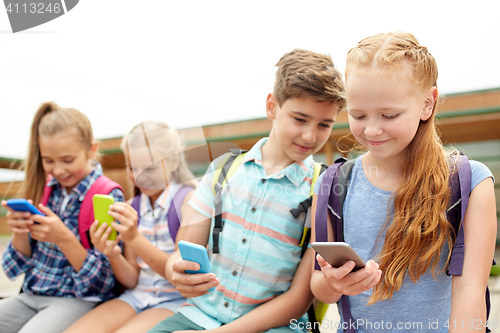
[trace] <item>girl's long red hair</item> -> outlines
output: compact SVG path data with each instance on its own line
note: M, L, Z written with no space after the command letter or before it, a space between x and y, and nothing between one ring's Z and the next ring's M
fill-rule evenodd
M441 271L440 259L446 244L451 254L452 240L452 232L446 215L449 199L449 171L448 160L435 126L435 104L431 116L427 121L420 122L416 135L407 148L407 158L403 167L402 185L394 194L394 215L387 218L388 228L379 258L379 265L382 272L381 281L374 288L369 304L392 297L393 293L400 289L406 276L415 282L431 267L434 277ZM435 60L425 47L421 46L415 37L408 33L389 33L376 35L362 40L357 46L350 50L347 57L346 80L348 80L350 70L367 66L377 66L384 70L400 70L406 63L411 65L416 93L426 92L437 84L437 66Z

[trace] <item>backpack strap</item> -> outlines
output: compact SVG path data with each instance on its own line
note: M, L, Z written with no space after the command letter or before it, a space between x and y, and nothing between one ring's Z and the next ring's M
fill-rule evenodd
M46 206L51 195L53 190L53 186L47 186L48 182L52 179L52 176L49 176L47 180L45 185L44 190L41 201L39 202L41 203L45 206Z
M94 217L92 199L93 195L98 194L109 194L113 189L117 188L123 191L121 185L113 181L107 177L101 174L94 182L87 192L82 202L80 207L80 211L78 221L78 225L80 240L85 249L91 249L92 247L88 233L90 226L94 221Z
M92 247L88 233L90 226L94 221L92 198L94 194L109 194L113 189L118 188L123 191L122 186L103 175L100 175L95 181L87 192L81 204L78 221L78 225L80 240L85 249L91 249ZM45 186L41 202L43 205L47 205L48 201L53 190L53 186ZM51 177L47 180L50 181Z
M137 226L139 226L141 218L141 208L140 210L141 204L141 193L138 193L132 200L131 205L136 211L138 215L137 218ZM174 241L175 243L175 240Z
M327 214L329 215L334 233L334 241L339 242L344 241L343 228L343 205L347 192L348 183L355 160L348 161L342 158L335 161L335 163L328 168L323 178L318 196L318 200L315 221L316 241L321 242L328 242ZM343 331L349 333L354 333L355 329L352 328L355 322L350 311L347 296L342 295L340 300L339 309L342 314L343 322L347 323L347 328ZM321 270L317 261L315 258L315 270Z
M222 205L221 194L224 186L232 175L241 164L246 151L239 149L231 149L228 157L222 166L217 167L214 173L212 183L212 187L215 197L215 215L214 219L215 221L213 231L213 246L212 250L213 254L219 254L219 236L223 229L222 212Z
M220 186L223 188L239 166L242 162L243 158L247 151L239 149L229 149L231 151L221 156L219 161L213 174L212 181L212 191L215 196L216 192L216 187L221 179ZM224 170L226 176L222 176ZM232 165L236 166L231 168Z
M451 205L447 212L447 217L452 225L456 235L450 260L445 274L458 276L462 275L464 260L465 245L464 244L464 227L463 220L468 204L469 197L471 193L472 172L469 160L465 155L452 155L453 166L450 177ZM487 319L489 318L490 310L491 309L489 288L487 286L485 294L485 299L487 314ZM485 332L491 332L490 328L486 327ZM494 259L492 264L496 264Z
M137 224L139 225L141 216L140 207L140 202L141 194L137 194L133 199L131 205L136 211L138 215L138 220Z
M347 191L347 184L354 165L354 160L348 161L344 158L339 158L325 172L318 194L318 199L315 220L316 242L328 242L327 214L330 216L332 226L334 231L335 241L343 241L343 225L341 220L342 216L342 207ZM316 270L321 270L316 260L315 267ZM346 163L345 167L340 167ZM342 175L342 181L339 180Z
M177 233L180 226L181 210L182 204L186 196L193 188L189 186L181 186L176 193L173 198L166 216L167 216L168 227L171 237L175 245ZM179 213L176 213L178 209Z
M321 163L315 162L315 165L312 178L311 185L310 196L299 204L296 208L290 210L290 211L295 218L298 218L301 212L307 212L311 206L312 204L312 198L314 194L314 187L317 180L320 174L322 174L327 168L327 166Z
M451 208L448 212L448 216L453 226L456 233L456 236L450 260L449 266L447 270L447 275L462 275L462 271L464 259L464 252L465 248L464 241L464 226L462 222L466 211L471 190L471 184L472 174L470 164L468 158L463 155L454 155L453 157L456 167L452 171L450 178L450 185L452 201L459 193L460 197L459 201L454 202ZM460 215L457 214L460 208Z
M320 175L325 172L328 167L322 163L315 162L312 180L311 181L311 185L310 196L299 204L297 208L290 210L291 214L296 218L298 218L301 212L305 213L304 227L302 237L299 246L301 246L301 258L303 257L308 247L310 241L311 235L311 209L312 201L314 193L314 188L317 180Z

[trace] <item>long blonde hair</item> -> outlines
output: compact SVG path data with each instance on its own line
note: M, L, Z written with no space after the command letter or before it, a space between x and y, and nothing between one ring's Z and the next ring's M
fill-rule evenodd
M183 151L184 147L178 132L163 121L146 121L137 125L128 133L123 138L120 147L124 153L129 154L129 148L144 148L144 143L151 149L152 153L155 157L162 157L175 156L179 161L179 165L177 169L172 171L172 179L178 184L182 184L196 188L197 184L196 178L188 168ZM134 195L139 194L139 190L136 186L134 189Z
M382 274L381 281L374 288L369 304L392 297L393 293L401 288L404 278L408 274L413 282L417 282L421 276L431 267L434 278L440 271L440 259L444 246L447 242L450 257L453 238L451 228L446 216L449 199L449 168L447 156L436 129L435 118L436 101L430 119L420 122L415 136L407 149L408 153L403 168L402 185L394 194L394 214L392 222L389 224L382 249L379 255L379 263ZM397 70L407 63L411 66L415 87L422 92L426 92L437 84L438 71L436 61L426 48L420 45L417 39L411 33L385 33L363 39L347 53L346 80L348 80L350 70L373 65L386 70ZM391 218L388 213L387 224Z
M25 172L25 178L22 184L21 189L22 197L33 200L35 205L39 203L42 197L46 180L46 176L41 159L39 143L39 137L43 136L45 137L74 128L78 131L78 138L84 149L90 149L95 140L90 122L86 116L81 112L75 109L69 108L62 108L53 102L47 102L42 104L36 112L31 126L27 160L23 162L21 167Z

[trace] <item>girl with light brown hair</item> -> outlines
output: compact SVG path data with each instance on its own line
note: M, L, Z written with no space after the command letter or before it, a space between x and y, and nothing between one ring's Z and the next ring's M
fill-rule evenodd
M450 277L444 274L453 247L454 233L447 219L446 212L450 205L450 157L443 147L436 129L435 120L438 97L436 61L426 48L410 33L387 33L365 38L348 52L346 71L346 99L350 129L356 140L366 149L366 153L356 159L350 176L347 194L343 207L344 239L367 262L365 268L352 273L351 261L338 268L331 267L319 254L317 258L321 270L314 270L311 282L312 291L318 299L326 303L335 303L345 294L339 308L348 307L356 324L356 332L389 331L420 331L452 332L472 327L484 331L486 323L485 292L494 252L496 231L496 214L492 172L480 162L470 161L472 173L471 193L467 210L463 219L466 249L462 275ZM335 239L331 227L328 236L329 241ZM317 204L317 195L313 207Z
M13 235L2 257L2 266L7 276L12 280L24 273L23 294L0 301L0 332L61 332L98 303L109 299L113 296L112 289L115 283L108 259L101 253L83 245L85 234L80 233L80 217L81 209L87 193L91 192L93 184L105 182L111 185L112 191L103 194L110 194L116 201L124 201L123 193L118 184L114 183L103 175L101 165L97 162L98 144L94 138L90 121L82 112L71 108L62 108L53 102L42 103L36 112L32 123L28 154L25 164L25 176L22 189L23 198L30 200L45 216L16 211L9 208L6 221ZM2 201L2 206L7 207L7 201Z

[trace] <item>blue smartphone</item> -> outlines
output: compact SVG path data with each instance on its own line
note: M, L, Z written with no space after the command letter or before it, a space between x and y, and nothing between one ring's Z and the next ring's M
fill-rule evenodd
M24 212L29 212L33 214L37 214L42 216L46 216L43 213L25 199L9 199L11 200L7 200L7 205L12 209L15 211Z
M195 262L200 265L200 269L197 271L189 270L184 271L190 274L198 274L211 273L211 270L208 255L205 246L182 240L178 242L178 247L181 254L182 259L185 260ZM213 287L207 290L212 291L216 289Z

